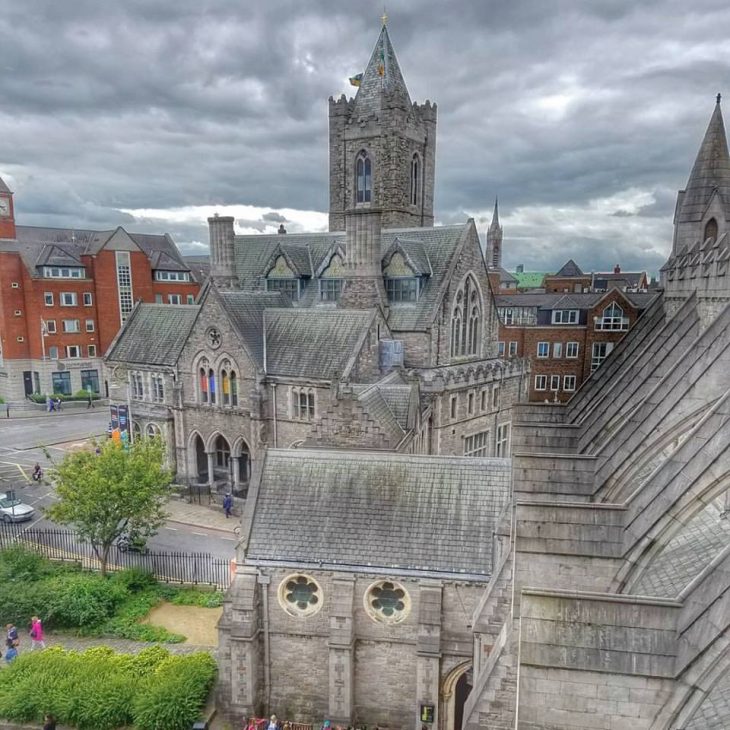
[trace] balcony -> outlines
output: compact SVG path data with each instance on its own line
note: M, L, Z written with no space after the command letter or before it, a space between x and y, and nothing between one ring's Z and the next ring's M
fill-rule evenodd
M604 318L598 317L594 317L594 329L597 331L627 331L629 328L629 317L608 317Z

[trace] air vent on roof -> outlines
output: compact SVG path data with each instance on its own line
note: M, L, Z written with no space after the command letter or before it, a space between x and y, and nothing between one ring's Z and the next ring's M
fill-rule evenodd
M404 357L403 342L396 340L380 340L380 366L382 371L387 371L395 367L402 367L404 363Z

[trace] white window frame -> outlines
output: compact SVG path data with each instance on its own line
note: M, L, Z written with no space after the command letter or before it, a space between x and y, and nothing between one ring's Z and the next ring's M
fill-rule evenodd
M591 357L591 373L595 371L608 356L612 351L615 344L611 342L594 342L592 346ZM597 353L597 348L601 348L605 348L605 352L602 355Z
M563 390L567 392L574 392L576 389L576 385L577 379L575 375L565 375L563 378Z
M563 347L562 342L555 342L552 349L554 354L552 355L554 359L562 359L562 351Z
M535 382L534 389L537 391L547 391L547 375L541 374L536 374L535 377Z
M57 334L56 320L45 320L46 330L46 334Z
M78 306L78 297L76 292L61 292L59 296L60 306ZM66 297L70 297L70 303L66 302Z
M578 324L579 320L579 310L571 309L563 309L559 310L553 310L551 324Z
M81 359L82 355L82 349L80 345L67 345L65 349L67 359ZM77 354L71 354L75 352Z
M59 358L59 350L58 346L50 346L48 349L48 356L50 360L58 360Z
M504 357L505 355L505 342L503 341L498 341L497 346L498 344L498 357Z
M560 375L550 375L550 392L556 392L560 390Z
M195 296L192 294L187 294L186 297L186 303L189 305L193 305L195 302Z
M63 319L62 322L62 331L65 333L81 333L80 325L80 321L77 319Z
M182 305L182 298L180 294L167 294L168 304L177 305Z
M549 358L550 354L550 341L538 341L537 346L537 353L536 355L538 359L545 359ZM541 351L544 347L544 354L541 354Z
M155 273L155 281L172 282L190 282L190 276L189 272L156 270Z
M516 341L509 341L508 353L510 357L515 357L517 354L518 346L518 342Z
M84 292L82 296L83 304L84 306L88 307L93 306L93 294L90 292Z
M467 435L464 439L463 455L469 457L480 457L484 458L489 456L490 438L490 430Z
M87 333L96 331L95 330L95 321L92 319L86 319L85 322L85 330Z
M96 357L96 346L95 344L91 344L87 346L88 353L88 357L93 358L91 357Z
M499 458L507 458L510 456L511 436L511 422L507 421L497 426L495 437L495 456Z
M566 359L577 359L579 356L580 347L580 343L576 341L570 341L566 343L566 348L565 355ZM571 352L574 348L574 354L571 354Z
M51 307L54 306L54 296L53 292L44 292L44 302L45 306Z

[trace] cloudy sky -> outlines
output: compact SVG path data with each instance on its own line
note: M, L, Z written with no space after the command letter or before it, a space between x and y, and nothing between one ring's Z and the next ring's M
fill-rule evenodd
M382 3L345 0L3 0L0 25L0 174L16 193L16 220L25 224L102 228L123 225L130 230L167 231L190 253L207 251L206 217L214 210L235 215L239 231L274 231L283 217L289 231L325 229L327 205L327 97L355 91L346 79L364 68L379 32ZM571 256L586 270L606 269L619 261L624 268L656 271L668 254L676 189L683 187L719 91L730 91L730 4L725 0L460 0L390 0L388 28L413 100L438 102L436 217L445 224L475 217L483 235L497 193L505 232L505 266L524 263L528 270L554 270Z

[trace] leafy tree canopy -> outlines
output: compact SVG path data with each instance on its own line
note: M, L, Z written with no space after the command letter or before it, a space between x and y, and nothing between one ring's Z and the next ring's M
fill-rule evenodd
M106 572L106 567L109 551L115 540L126 530L145 536L152 535L165 519L164 505L172 475L164 466L165 445L160 438L137 439L127 449L109 440L99 448L98 452L84 450L68 454L58 466L55 478L58 501L45 511L50 520L72 526L84 538L90 542L101 563L102 572Z

